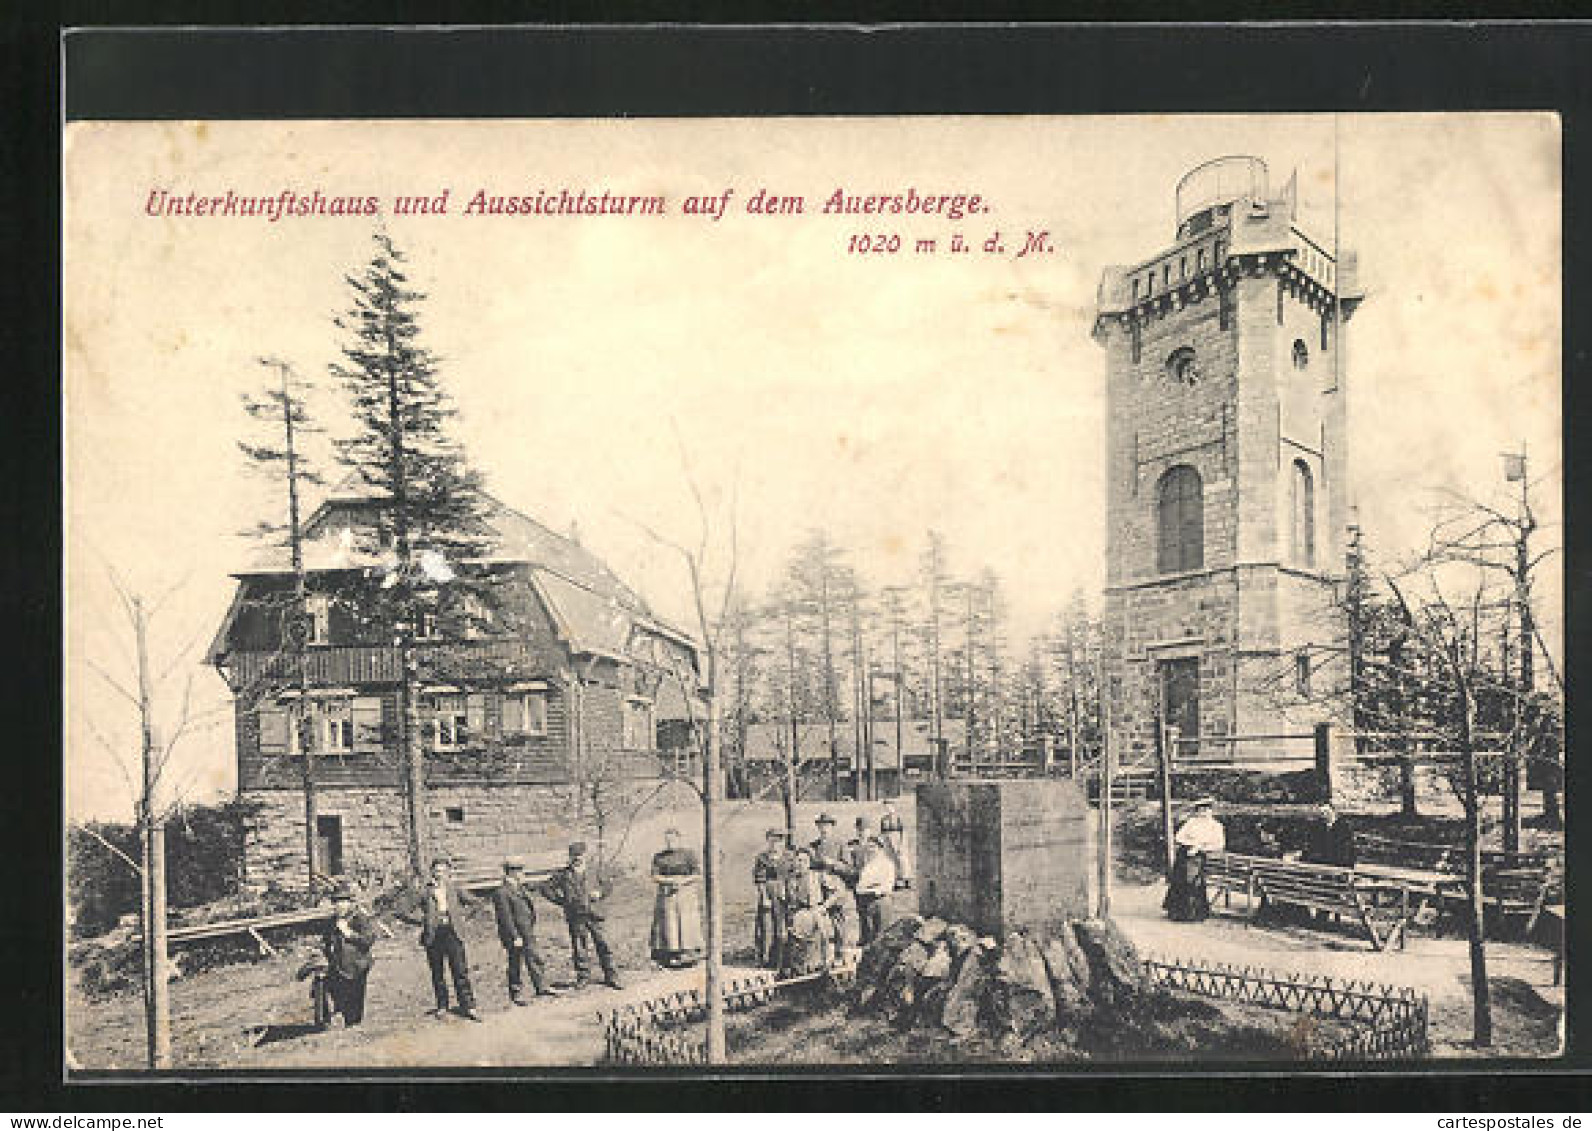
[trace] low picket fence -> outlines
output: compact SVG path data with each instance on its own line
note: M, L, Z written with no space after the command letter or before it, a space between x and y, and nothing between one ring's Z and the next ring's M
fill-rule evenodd
M1158 988L1337 1020L1362 1027L1355 1035L1313 1054L1331 1063L1421 1059L1430 1055L1429 1002L1410 987L1316 975L1283 974L1259 968L1177 958L1149 958L1142 963L1150 983ZM702 988L690 988L625 1005L604 1014L605 1064L652 1067L700 1066L706 1063L705 1035L699 1027L707 1012ZM733 978L724 987L727 1012L748 1010L773 1000L778 993L794 986L826 982L843 987L855 978L855 961L810 974L778 981L770 971Z
M602 1015L605 1039L604 1064L653 1067L697 1066L706 1064L705 1034L699 1026L706 1018L705 992L700 986L676 991L618 1007ZM777 993L794 986L827 983L841 988L855 979L856 962L855 958L812 973L780 980L771 971L762 971L732 978L723 986L726 1012L745 1011L773 1000Z
M1229 965L1198 960L1150 958L1143 963L1152 985L1171 990L1311 1015L1365 1026L1356 1035L1320 1051L1319 1058L1332 1061L1416 1060L1430 1055L1429 1001L1409 987L1319 975L1284 974L1256 967Z

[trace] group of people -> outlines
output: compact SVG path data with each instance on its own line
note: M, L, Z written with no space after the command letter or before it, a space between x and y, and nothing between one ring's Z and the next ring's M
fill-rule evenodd
M1175 853L1163 907L1169 918L1179 921L1199 921L1209 917L1210 907L1206 881L1206 858L1208 853L1225 851L1227 831L1214 812L1215 804L1213 798L1205 797L1193 802L1190 815L1178 828L1174 836ZM1354 829L1349 820L1328 803L1318 806L1318 819L1310 824L1303 850L1284 853L1282 859L1350 868L1356 864Z
M785 829L769 829L766 849L756 857L752 873L758 896L756 943L759 962L785 976L822 969L850 949L867 945L883 931L890 895L912 884L913 871L902 820L888 801L877 829L869 817L857 817L855 835L847 842L835 834L836 820L826 812L816 818L818 835L809 845L794 847ZM429 879L392 913L399 919L420 926L419 941L428 959L437 1017L451 1011L480 1022L461 921L489 901L505 956L508 994L513 1005L528 1005L523 984L528 977L536 997L556 997L537 945L535 897L540 896L561 908L568 931L577 990L590 983L594 957L605 985L621 988L604 928L604 891L588 867L587 845L570 844L567 864L542 882L527 882L523 860L511 857L503 862L503 880L486 899L474 896L454 879L450 860L440 856L432 862ZM650 946L653 961L670 969L700 963L705 952L699 890L703 870L697 853L681 846L678 829L665 832L665 848L652 857L650 877L656 887ZM346 1027L361 1024L378 929L374 918L357 905L353 887L344 881L333 891L333 915L320 940L325 962L320 981L329 1013L342 1015Z
M759 963L786 978L824 968L850 949L870 944L884 928L888 900L894 891L912 886L913 871L903 821L888 801L877 829L868 816L857 817L854 837L842 842L831 814L821 813L816 820L818 836L806 846L796 847L786 829L770 828L766 835L767 848L754 859L753 878L757 893L755 944Z
M528 1005L522 986L527 975L537 997L559 996L547 979L535 937L536 913L534 895L560 906L568 929L577 989L589 984L594 953L606 985L621 988L605 933L601 902L606 894L589 869L587 846L579 842L569 845L567 864L540 883L526 883L524 861L511 857L503 862L504 879L489 895L499 938L505 952L508 994L513 1005ZM433 861L427 882L393 913L399 919L421 927L419 941L428 959L437 1017L450 1012L450 981L457 1012L469 1020L480 1021L465 943L459 928L463 916L480 908L485 901L469 893L453 878L450 860L440 856ZM321 982L330 1013L341 1014L347 1027L361 1024L377 929L374 919L357 905L352 886L343 881L333 892L333 915L321 938L325 964Z

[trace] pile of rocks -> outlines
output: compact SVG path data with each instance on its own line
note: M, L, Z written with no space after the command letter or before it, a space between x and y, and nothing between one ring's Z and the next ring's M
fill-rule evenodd
M1133 947L1110 920L1073 920L1046 936L1011 933L1000 939L982 935L962 924L909 915L891 924L861 956L852 997L855 1011L883 1015L902 1026L937 1025L963 1038L981 1033L996 1037L1026 1039L1048 1029L1073 1029L1102 1008L1128 1008L1150 989L1142 964Z

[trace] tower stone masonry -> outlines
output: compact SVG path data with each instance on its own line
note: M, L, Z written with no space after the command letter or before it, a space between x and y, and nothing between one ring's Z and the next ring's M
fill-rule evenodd
M1103 609L1104 654L1111 739L1119 765L1144 764L1152 759L1158 718L1177 730L1179 760L1258 759L1309 754L1308 730L1329 716L1332 693L1344 680L1345 618L1339 606L1351 505L1344 328L1361 299L1352 256L1307 233L1297 221L1296 177L1273 196L1263 160L1244 156L1218 158L1189 172L1176 187L1176 234L1171 244L1138 264L1103 271L1093 337L1105 349L1107 393L1107 575Z

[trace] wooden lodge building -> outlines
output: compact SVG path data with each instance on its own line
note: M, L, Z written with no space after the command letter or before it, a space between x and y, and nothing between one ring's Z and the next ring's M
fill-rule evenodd
M634 790L683 754L659 749L659 735L689 735L687 689L698 685L697 654L691 638L652 615L645 602L579 543L489 498L486 509L490 552L470 569L494 579L478 593L458 593L420 620L417 649L431 842L435 849L476 865L500 859L504 852L547 853L548 846L575 832L595 790ZM295 649L285 642L294 585L285 550L276 550L237 574L236 594L208 654L234 694L238 794L251 808L245 831L245 886L302 889L306 881L302 757L315 757L319 872L330 875L389 876L408 870L401 742L401 658L390 631L371 616L394 553L382 533L383 501L356 483L344 482L304 524L309 615L302 623L309 707L302 737L291 724L299 684Z

